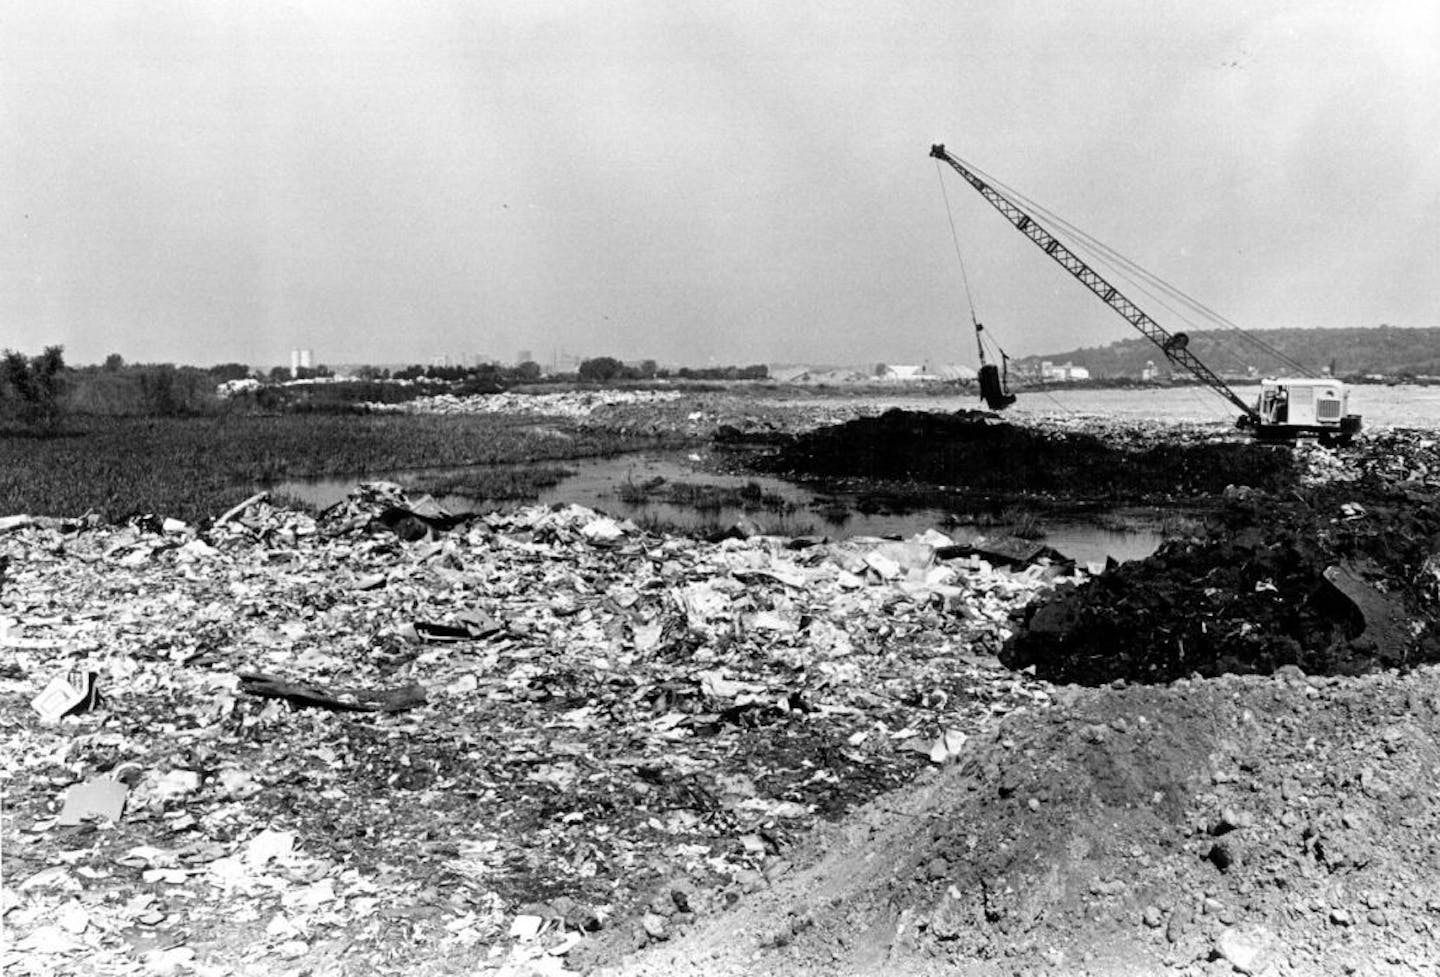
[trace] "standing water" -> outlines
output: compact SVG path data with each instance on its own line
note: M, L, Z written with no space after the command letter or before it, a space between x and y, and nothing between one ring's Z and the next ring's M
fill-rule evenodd
M955 514L938 508L920 508L902 512L861 511L863 502L857 493L826 491L804 484L767 476L718 474L703 468L703 461L695 455L637 453L606 458L570 460L554 463L573 473L539 492L536 504L576 504L657 529L703 535L719 534L744 519L768 534L784 535L907 537L933 529L945 532L957 522ZM1158 514L1152 511L1127 512L1123 530L1077 519L1026 516L1008 524L1004 515L988 520L984 529L966 525L967 538L980 531L994 538L1013 539L1017 529L1025 533L1027 543L1048 546L1081 563L1145 558L1156 550L1162 540ZM273 493L322 509L344 499L361 481L388 480L414 491L418 479L438 480L497 470L495 465L470 468L396 472L352 478L294 479L268 486ZM437 497L438 504L455 514L491 511L514 503L459 495Z

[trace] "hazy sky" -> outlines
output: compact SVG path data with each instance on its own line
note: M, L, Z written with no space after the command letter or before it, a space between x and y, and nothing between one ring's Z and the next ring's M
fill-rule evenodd
M973 334L930 144L940 141L1245 326L1440 325L1440 12L1435 0L1236 2L942 0L928 3L860 2L268 2L8 0L0 6L0 346L31 350L63 342L70 363L96 362L112 351L131 361L282 363L293 346L313 348L317 362L420 362L441 355L571 352L681 363L974 361ZM1054 265L947 169L946 182L979 315L1014 356L1132 338L1130 328Z

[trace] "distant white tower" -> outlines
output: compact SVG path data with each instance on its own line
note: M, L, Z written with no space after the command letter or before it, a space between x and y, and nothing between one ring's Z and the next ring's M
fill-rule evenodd
M302 368L308 369L313 368L313 350L306 348L293 348L291 352L291 372L293 376Z

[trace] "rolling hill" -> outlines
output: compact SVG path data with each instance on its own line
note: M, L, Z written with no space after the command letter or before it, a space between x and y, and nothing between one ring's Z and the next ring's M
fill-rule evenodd
M1226 376L1288 374L1298 372L1289 360L1316 374L1331 366L1336 376L1361 376L1412 377L1440 375L1440 327L1412 328L1383 325L1377 327L1320 329L1308 328L1257 330L1243 333L1223 329L1191 332L1189 349L1211 369ZM1083 348L1014 360L1010 369L1022 375L1037 374L1042 361L1086 367L1094 379L1140 378L1148 363L1152 363L1162 377L1172 371L1162 352L1145 338L1138 336L1103 346Z

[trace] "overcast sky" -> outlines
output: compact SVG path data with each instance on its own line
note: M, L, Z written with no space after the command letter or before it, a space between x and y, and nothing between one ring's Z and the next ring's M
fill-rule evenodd
M1433 0L1173 3L1154 0L747 3L607 2L74 2L11 0L0 5L0 346L32 351L61 342L71 363L97 362L113 351L132 361L283 363L300 346L322 363L422 362L439 355L612 355L680 363L975 361L968 307L930 144L940 141L1244 326L1440 326L1440 5ZM1131 328L1049 261L949 170L945 179L978 315L1013 356L1132 338Z

